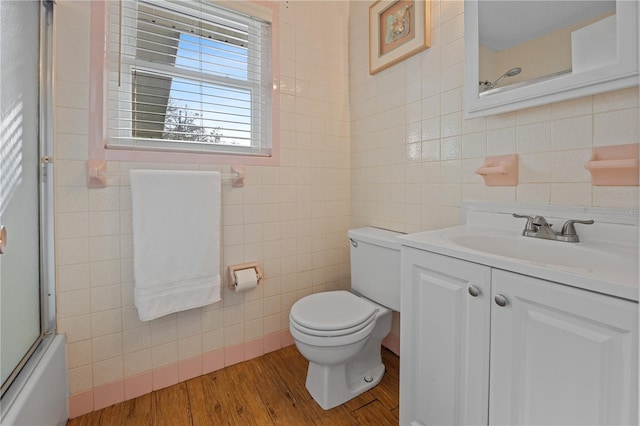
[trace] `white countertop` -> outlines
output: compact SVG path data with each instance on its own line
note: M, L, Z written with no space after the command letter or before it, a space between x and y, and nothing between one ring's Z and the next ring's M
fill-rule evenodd
M607 221L608 216L601 216L598 211L584 211L580 218L593 217L597 224L589 226L576 226L581 239L581 243L569 243L521 236L525 222L511 217L510 213L478 211L475 204L472 209L467 209L463 216L467 224L452 228L409 234L398 237L403 247L410 247L539 278L567 285L634 301L639 300L639 256L637 216L620 224L619 215L612 215L616 220ZM559 229L563 224L561 210L551 212L549 206L544 206L550 222L556 224L553 229ZM526 206L526 211L520 206L506 207L506 211L538 215L535 206ZM576 218L575 211L568 210L564 217Z

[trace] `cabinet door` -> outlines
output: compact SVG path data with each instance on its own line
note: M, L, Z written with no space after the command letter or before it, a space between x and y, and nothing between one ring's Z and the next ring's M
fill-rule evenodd
M401 329L400 414L400 425L461 425L488 424L488 394L490 281L491 271L488 267L418 250L403 247L402 260Z
M494 297L501 294L508 302L503 308L493 301L492 306L490 386L490 424L509 425L597 425L637 424L638 374L638 304L628 301L503 271L492 270L492 287Z

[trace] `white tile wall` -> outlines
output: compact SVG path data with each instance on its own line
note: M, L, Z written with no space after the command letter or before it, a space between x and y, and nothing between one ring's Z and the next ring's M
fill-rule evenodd
M240 344L288 329L288 309L299 297L316 291L349 287L348 245L346 237L350 211L348 68L348 2L280 2L281 107L281 164L277 167L246 167L246 187L238 189L223 185L222 202L223 231L222 266L254 260L261 263L266 277L258 289L240 295L223 288L223 302L147 322L139 322L133 300L133 284L130 189L127 177L109 179L107 189L86 189L86 161L88 157L89 54L90 2L65 0L56 4L55 191L58 312L58 330L67 333L70 393L74 394L212 351ZM228 166L108 162L109 171L142 168L206 169L228 171Z
M350 52L351 164L351 226L375 225L407 232L450 226L458 223L460 201L466 199L484 199L530 203L638 208L638 189L623 187L593 187L590 183L590 175L583 167L594 146L639 143L638 87L497 115L465 121L463 110L463 2L431 0L431 28L432 44L430 48L374 76L368 73L368 3L350 1ZM486 156L519 153L520 177L518 187L485 187L481 178L474 173ZM415 122L421 123L421 138L415 138ZM399 105L406 105L402 114L396 110ZM420 179L416 179L416 169L421 170ZM404 134L396 129L412 129Z

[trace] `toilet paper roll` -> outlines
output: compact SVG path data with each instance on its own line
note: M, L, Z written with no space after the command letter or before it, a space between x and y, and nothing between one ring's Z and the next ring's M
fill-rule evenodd
M257 278L258 276L255 268L251 268L247 269L238 270L234 271L235 283L235 291L238 292L244 291L256 288L257 284Z

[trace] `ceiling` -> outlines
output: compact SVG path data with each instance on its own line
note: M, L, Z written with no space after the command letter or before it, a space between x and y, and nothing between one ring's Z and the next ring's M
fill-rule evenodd
M615 11L615 0L586 0L557 0L553 1L543 0L478 0L480 36L480 44L497 51L506 49L555 31L560 29L609 12Z

